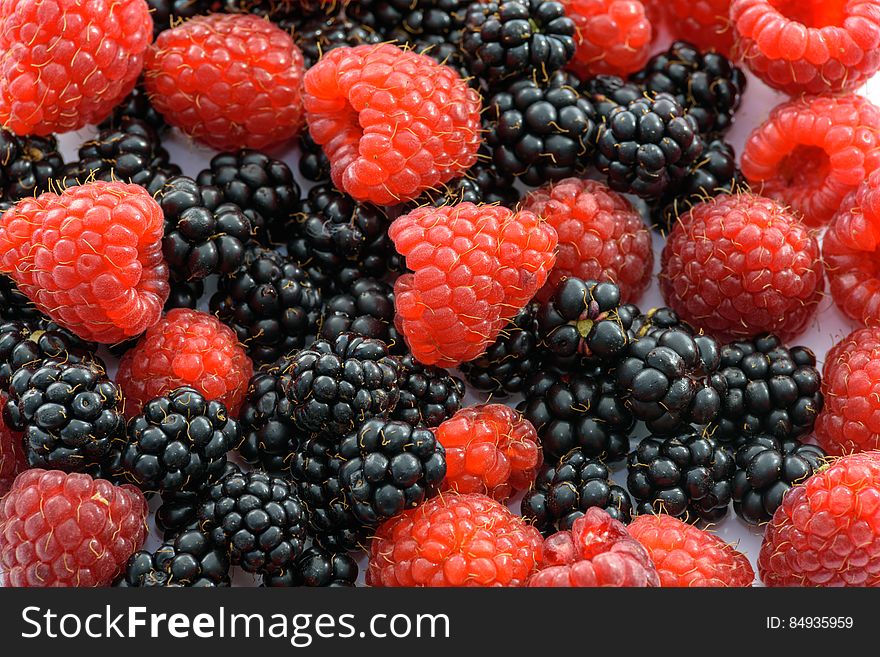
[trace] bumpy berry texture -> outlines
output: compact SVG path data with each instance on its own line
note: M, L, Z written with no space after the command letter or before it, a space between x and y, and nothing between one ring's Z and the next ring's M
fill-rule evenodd
M0 324L0 389L5 391L8 387L12 376L18 369L27 365L36 365L47 359L66 364L77 364L86 361L93 361L102 365L101 360L93 353L98 345L80 340L72 334L53 323L44 321L14 321Z
M47 135L54 132L62 133L101 122L132 89L140 73L151 37L152 23L145 0L128 0L95 4L83 1L34 3L27 0L5 0L0 6L0 51L5 52L0 68L0 124L21 135Z
M646 548L657 569L661 587L751 587L755 574L747 557L722 540L716 535L688 524L667 514L638 516L628 527L629 533Z
M207 399L221 401L232 416L237 416L253 370L253 364L237 340L233 331L210 315L189 309L176 309L169 312L138 341L120 360L117 376L126 398L126 415L133 418L148 401L183 386L193 387Z
M334 49L305 74L304 100L310 133L315 142L322 146L332 165L331 174L336 186L358 200L368 200L377 204L394 204L414 198L423 191L450 180L474 165L480 141L480 97L450 68L441 66L425 55L404 51L390 44Z
M190 529L182 532L171 541L164 542L155 552L140 551L131 556L127 563L124 577L117 586L134 587L165 587L169 588L186 587L200 588L205 587L230 587L229 570L229 560L226 554L212 545L208 537L197 529Z
M653 34L652 26L646 15L644 3L639 0L564 0L563 4L569 17L574 21L576 30L576 49L574 57L569 66L581 79L603 74L627 75L641 69L647 61Z
M380 43L385 40L382 35L371 27L349 17L344 17L340 15L330 17L319 15L295 25L293 33L294 40L302 52L305 60L306 67L310 68L326 53L333 49L341 47Z
M543 217L556 231L558 236L557 259L545 285L537 295L540 300L549 299L562 277L575 277L584 280L608 281L618 285L623 302L636 302L650 282L653 268L652 239L638 212L626 198L599 182L587 179L569 178L531 192L523 201L523 208Z
M676 37L688 40L703 50L714 50L725 56L730 56L734 43L734 32L730 24L729 15L731 0L654 0L655 4L661 4L666 15L668 27Z
M124 568L127 560L143 543L146 533L147 502L139 490L130 486L116 486L105 480L96 480L85 474L68 474L58 471L32 469L20 474L9 493L0 502L0 585L16 587L50 587L57 586L100 587L109 586Z
M824 291L824 271L818 242L814 234L781 205L767 198L744 193L736 195L721 195L696 206L672 229L661 257L660 288L666 302L687 321L722 340L746 338L765 332L773 332L785 341L800 335L812 321Z
M880 507L880 455L876 452L845 456L792 490L784 497L766 530L758 559L759 577L766 586L877 586L880 581Z
M880 109L863 97L849 94L837 96L828 95L795 99L777 106L764 123L754 129L746 142L741 161L742 171L755 191L780 201L795 210L809 227L821 227L828 223L846 196L880 166Z
M320 324L319 337L331 341L335 340L340 334L348 332L383 341L392 353L400 353L406 349L403 340L394 327L394 318L395 312L393 287L381 280L373 278L361 278L352 282L347 290L331 297L326 302Z
M33 304L31 300L21 292L15 284L8 276L0 275L0 318L4 321L17 321L21 320L28 321L38 320L43 315ZM0 207L0 214L4 209Z
M194 18L174 28L162 32L148 51L145 60L144 84L154 105L168 123L179 128L195 139L222 150L246 147L258 149L280 143L295 136L302 124L303 114L302 97L303 57L290 35L268 21L255 16L211 14Z
M257 373L251 379L239 414L242 436L241 444L236 446L241 456L248 462L261 468L271 474L283 474L291 467L294 455L303 436L293 426L290 410L290 404L284 392L289 374L284 373L283 368L276 366Z
M141 186L118 183L96 182L66 190L61 196L51 193L23 200L0 218L0 272L7 273L40 310L61 325L84 339L107 343L119 342L138 335L157 322L169 293L168 270L162 255L161 243L163 218L160 207Z
M451 367L479 356L496 338L505 325L542 287L555 260L556 231L530 211L513 212L500 206L476 206L468 202L453 206L419 208L396 220L389 229L389 235L413 274L403 274L395 283L397 314L395 322L415 357L423 363Z
M23 437L21 433L10 429L0 414L0 498L11 488L16 475L29 467L22 444ZM0 404L5 405L6 400L5 396L0 396Z
M381 587L430 587L502 586L522 587L538 566L541 558L542 540L540 533L495 500L479 494L460 495L449 493L435 498L386 522L377 529L369 544L369 564L366 576L366 585Z
M400 377L398 383L400 390L400 398L390 418L403 421L413 426L436 427L453 416L461 409L465 392L464 382L441 368L422 365L409 353L399 359Z
M875 0L733 0L730 4L730 17L736 40L736 52L753 73L767 84L792 96L835 92L860 86L880 68L880 17Z
M22 198L36 195L49 190L50 180L61 177L63 160L58 150L57 140L54 136L42 137L30 136L21 138L8 130L0 128L0 200L15 202Z
M346 553L336 553L314 545L305 550L292 566L275 575L263 575L263 585L269 587L354 587L358 574L358 567L356 561Z

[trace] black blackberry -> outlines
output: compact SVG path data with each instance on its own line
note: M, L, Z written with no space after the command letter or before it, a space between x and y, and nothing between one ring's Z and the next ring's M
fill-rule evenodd
M240 454L248 463L255 465L272 474L284 475L289 473L294 455L304 438L303 434L293 426L289 399L285 396L284 389L290 385L289 374L284 373L284 368L280 365L263 372L256 373L250 380L246 397L243 401L239 415L243 439L238 449Z
M152 127L158 134L167 128L167 124L162 116L153 106L145 89L140 81L120 104L115 107L111 115L98 125L100 130L113 129L120 129L131 119L140 120ZM194 3L194 0L183 0L187 2ZM151 4L156 0L150 0Z
M230 587L229 573L230 563L224 550L214 547L206 535L197 529L191 529L181 533L171 541L164 542L155 552L141 551L135 553L129 558L124 576L117 586L125 587Z
M601 75L584 80L581 86L581 91L588 97L595 107L599 116L605 116L616 106L627 106L632 102L644 97L645 91L642 86L613 75Z
M626 105L614 106L604 115L598 129L596 166L607 178L608 185L616 191L635 194L650 201L661 198L671 186L685 177L690 166L697 161L704 149L704 143L699 134L696 122L669 93L640 98Z
M757 525L768 522L782 502L783 497L791 487L804 481L826 464L827 454L818 445L804 444L793 438L778 439L767 435L749 436L735 452L736 470L733 481L734 512L750 524Z
M275 575L264 575L262 584L267 587L354 587L358 574L358 567L356 561L346 553L332 552L315 545L309 548L296 560L292 566Z
M0 127L0 200L14 202L23 198L36 196L50 189L50 181L61 177L64 164L62 157L59 152L56 138L50 135L45 137L33 136L20 137Z
M303 130L299 136L300 156L298 162L299 173L307 180L318 183L330 183L331 179L331 164L321 146L315 143L308 130Z
M353 46L382 43L386 38L370 27L347 16L338 15L336 16L319 16L308 19L293 28L292 34L295 42L303 54L306 68L313 66L324 54L338 47Z
M590 458L579 448L568 453L555 465L544 465L532 487L522 500L521 515L531 522L546 536L558 531L569 530L577 519L583 516L587 509L594 507L601 508L618 521L627 523L631 520L632 504L627 491L611 482L611 471L601 460Z
M461 43L467 65L472 74L483 79L492 87L506 80L525 78L533 73L542 81L569 62L575 53L575 24L566 14L564 5L554 0L502 0L498 2L472 2L467 9Z
M628 456L627 488L637 502L636 510L637 514L663 513L692 521L699 519L712 522L720 520L727 514L732 496L732 485L735 468L733 454L706 435L699 434L691 427L685 427L678 435L664 437L649 436L641 441L637 449Z
M202 279L213 273L231 274L243 263L246 245L258 229L261 220L252 212L245 212L235 204L225 202L219 189L215 187L199 185L194 179L184 176L178 176L171 179L158 191L157 198L164 214L163 252L168 263L178 279L187 280Z
M198 508L200 501L200 497L210 485L217 483L225 477L232 474L241 473L241 469L231 461L227 461L222 474L214 481L206 483L196 492L184 491L161 494L161 505L157 508L154 516L156 527L161 530L164 541L173 541L178 534L189 529L198 528Z
M469 383L479 390L489 392L498 397L504 397L511 393L518 393L523 391L528 380L540 368L542 353L539 347L540 337L537 316L540 307L539 303L531 303L519 311L512 321L502 331L494 343L477 359L461 364L460 369Z
M735 111L739 108L746 86L745 72L732 64L724 55L713 51L703 52L685 41L675 41L667 51L654 56L643 69L633 76L633 81L641 85L651 94L667 93L673 96L695 120L701 135L719 134L728 130L733 123Z
M4 275L0 275L0 321L35 321L40 319L44 316L34 305L30 299L20 291L12 279ZM0 209L0 215L4 210Z
M781 440L800 437L811 432L824 403L821 387L821 376L816 366L816 357L812 351L804 347L786 348L775 335L762 334L749 341L735 342L725 345L720 352L720 373L727 382L727 391L722 400L721 411L717 419L713 437L723 441L731 441L743 436L767 435Z
M176 26L181 21L192 18L198 15L211 12L216 4L207 0L147 0L153 22L153 28L154 38L161 32Z
M512 209L519 201L522 194L514 185L515 177L503 172L491 161L491 154L482 149L478 157L482 158L461 177L455 179L435 190L428 190L410 204L414 207L427 204L439 207L465 202L477 204L498 204Z
M490 98L486 106L486 143L491 148L493 161L500 172L520 177L528 185L538 186L548 181L568 177L584 169L591 156L596 138L595 108L579 91L577 78L562 72L556 72L545 82L538 83L534 80L520 80Z
M176 308L184 308L195 309L204 293L204 282L201 280L184 281L174 279L170 280L170 293L163 310L167 311Z
M108 378L103 367L94 361L73 364L68 362L47 360L20 368L12 376L8 389L9 395L4 411L4 418L11 429L24 432L25 453L29 464L33 467L78 472L101 467L111 458L114 447L125 442L125 419L123 415L124 400L121 388Z
M406 345L394 326L395 309L393 288L385 282L371 278L362 278L353 282L347 290L329 298L325 305L319 337L332 342L342 333L351 333L383 341L391 354L402 354L406 352Z
M281 571L302 554L306 537L306 520L304 508L292 484L285 479L256 470L242 474L231 474L208 489L198 511L202 527L216 547L228 551L232 565L240 565L244 571L260 574L273 574Z
M465 392L464 382L440 367L421 365L410 353L399 359L401 376L399 381L400 399L391 415L391 419L400 420L414 426L436 427L461 409Z
M127 478L144 491L155 492L196 491L205 483L218 479L224 471L228 452L239 445L242 432L237 421L229 416L226 407L220 402L207 400L197 391L188 387L181 387L148 402L140 413L129 422L127 432L128 441L123 452L122 465Z
M220 320L232 328L252 359L258 363L271 362L292 351L301 348L316 336L322 307L322 294L312 283L307 273L282 254L260 247L250 247L245 251L242 265L229 275L219 279L217 291L210 300L210 309Z
M573 449L580 448L589 458L598 458L608 463L623 459L629 450L629 437L636 422L617 395L613 381L606 375L599 373L595 375L582 371L566 373L554 369L537 372L528 382L524 392L525 400L516 407L536 429L541 442L546 462L553 465Z
M336 4L327 0L217 0L217 9L226 13L244 13L262 16L276 22L283 23L291 21L297 21L317 13L332 11Z
M102 130L95 139L85 142L78 150L78 161L68 163L64 168L65 184L86 184L90 179L138 184L154 195L182 171L178 166L170 162L169 155L162 145L154 128L144 121L133 118L121 119L119 127Z
M407 509L413 508L437 494L446 474L445 451L430 429L413 427L402 421L373 418L365 422L341 441L338 454L344 462L339 471L340 480L355 517L365 525L374 526Z

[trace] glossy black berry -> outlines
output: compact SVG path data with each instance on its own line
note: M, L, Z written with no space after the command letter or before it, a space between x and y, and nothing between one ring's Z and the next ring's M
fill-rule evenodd
M383 341L393 355L405 353L406 345L394 326L395 309L393 288L383 281L372 278L362 278L354 281L346 290L331 297L326 302L320 328L319 337L329 341L335 340L341 333L351 333Z
M320 58L333 49L347 46L351 47L368 44L378 44L385 40L383 36L370 27L350 17L337 15L332 17L318 16L306 20L299 24L293 32L294 41L300 49L304 57L306 69L312 67Z
M0 321L34 321L42 318L42 314L25 294L20 291L12 279L4 275L0 275Z
M50 189L50 181L61 178L64 162L58 150L57 139L53 136L19 136L0 127L0 201L14 202L23 198L36 196Z
M284 372L282 368L277 366L255 374L250 380L247 393L239 413L243 439L238 449L242 457L248 462L270 473L282 475L290 471L295 453L306 436L293 425L290 403L284 392L285 387L290 385L289 374Z
M400 398L390 418L403 421L413 426L435 427L451 417L462 407L465 390L464 383L458 378L439 367L422 365L410 353L399 359L400 371L401 375L399 380Z
M175 308L183 308L196 309L197 306L204 293L204 282L201 280L183 281L179 280L170 280L170 294L164 306L166 312Z
M44 320L35 321L13 321L0 324L0 391L8 388L12 376L18 369L27 365L35 365L45 360L53 360L71 364L92 361L103 367L103 362L95 355L98 345L83 340L54 323Z
M205 0L147 0L153 22L153 33L155 37L162 31L175 27L180 21L211 12L215 3Z
M159 134L168 127L162 116L153 106L145 89L140 81L123 101L115 107L111 115L99 125L100 130L113 129L120 129L132 119L140 120L154 129ZM149 0L148 4L155 2L164 2L168 0ZM182 0L194 5L197 0ZM157 14L153 14L154 21L160 18Z
M222 474L213 481L206 482L196 491L163 492L160 497L161 503L156 510L154 517L156 526L162 533L163 538L166 542L173 541L178 534L189 529L198 528L198 509L201 497L207 489L227 476L241 473L240 467L231 461L227 460Z
M341 552L332 552L317 546L311 546L295 561L292 566L275 575L267 575L263 577L263 585L269 587L354 587L358 574L358 567L356 561L348 554Z
M165 587L169 588L184 587L230 587L229 559L223 550L213 546L208 536L197 529L191 529L182 532L172 540L164 543L154 552L142 551L137 552L130 557L127 563L124 577L117 585L124 587Z

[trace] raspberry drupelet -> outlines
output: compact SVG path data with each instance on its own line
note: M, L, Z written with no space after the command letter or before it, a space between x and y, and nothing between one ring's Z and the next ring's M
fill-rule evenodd
M653 33L652 25L647 16L644 3L639 0L564 0L565 11L575 24L576 30L575 36L576 50L569 67L577 76L583 79L597 75L608 74L625 76L642 68L648 59Z
M409 200L462 174L475 164L480 143L480 97L452 68L440 65L426 55L403 50L390 44L338 48L331 51L305 74L304 100L310 134L316 143L322 146L331 164L331 175L335 185L358 201L370 201L379 205L391 205Z
M675 37L685 39L703 50L714 50L725 56L730 56L734 43L734 31L730 25L729 12L731 0L653 0L662 4L668 17L667 24Z

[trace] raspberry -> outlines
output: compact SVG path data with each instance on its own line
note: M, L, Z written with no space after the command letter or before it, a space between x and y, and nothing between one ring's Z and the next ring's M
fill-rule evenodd
M147 4L142 0L120 0L115 2L79 0L2 0L0 6L0 82L0 124L20 135L48 135L54 132L63 133L103 121L134 87L143 65L145 52L151 40L152 24Z
M125 414L129 419L140 413L144 404L150 400L164 395L179 387L192 387L208 400L218 400L224 404L232 417L236 417L247 390L248 382L253 373L253 365L231 329L221 323L214 317L205 313L188 309L176 309L169 312L138 341L139 342L120 359L117 377L126 398Z
M168 270L162 255L163 215L158 205L143 187L115 182L95 182L66 190L60 195L48 193L22 201L0 217L0 271L7 273L42 312L83 339L105 343L120 342L141 333L157 322L169 293Z
M478 93L470 88L453 69L437 63L428 56L406 51L389 44L336 48L325 56L305 74L305 106L310 133L315 142L322 146L331 163L331 175L336 186L358 200L388 205L406 201L463 173L475 164L480 143L480 101Z
M574 21L576 29L575 39L576 52L568 67L582 79L603 74L609 74L625 76L642 68L648 59L653 32L651 23L647 18L644 4L639 0L563 0L567 15Z
M654 587L660 586L658 574L646 549L629 535L625 526L601 509L593 507L574 523L571 530L558 532L545 539L543 549L542 568L528 579L528 587Z
M397 310L395 324L415 357L425 364L453 367L477 357L494 342L503 328L543 285L555 260L556 230L529 211L513 212L501 206L478 206L466 202L439 208L421 207L397 219L389 228L389 236L413 273L400 276L395 283Z
M480 494L444 494L387 521L377 529L369 544L369 564L366 576L366 585L378 587L406 587L523 586L540 562L542 546L541 534L495 500Z
M735 35L737 53L753 73L771 87L792 95L834 92L859 87L880 68L880 4L875 0L733 0L730 5L730 17Z
M446 450L447 469L444 489L464 493L481 493L503 502L515 492L528 489L535 479L538 470L544 461L535 428L516 411L502 404L486 404L463 409L435 429L436 437Z
M668 17L667 24L675 36L686 40L703 50L714 50L723 55L730 56L734 43L734 32L730 24L729 13L731 0L658 0L663 3Z
M128 559L142 544L146 535L147 502L139 490L131 486L116 486L105 480L95 480L84 474L69 474L32 468L18 476L11 490L0 502L0 586L29 587L49 587L62 586L95 587L109 586L122 571Z
M29 467L26 459L22 441L24 435L9 428L0 413L0 497L4 496L11 487L16 476ZM6 406L6 399L5 395L0 395L0 407Z
M557 183L540 188L527 196L522 207L541 217L556 230L559 238L556 264L551 271L546 284L538 293L538 299L545 301L551 296L562 278L573 277L585 280L608 281L618 284L623 302L635 302L650 283L653 266L652 238L639 213L625 197L611 190L601 182L576 178L568 178Z
M255 16L211 14L194 18L161 33L146 54L144 84L154 105L168 123L181 129L195 139L221 150L231 150L242 147L258 149L277 144L295 136L302 124L302 79L304 71L303 56L290 35L266 20Z
M773 332L785 341L802 333L813 317L824 290L824 271L816 238L797 218L773 200L747 193L735 195L720 195L697 205L674 226L661 255L660 288L666 302L686 321L709 332L720 340L748 338L763 332Z
M765 195L785 203L801 214L807 226L824 226L838 209L845 196L852 191L880 165L880 109L861 96L849 95L839 97L825 96L792 100L777 106L764 123L753 131L747 141L742 155L741 166L743 173L753 187Z
M815 435L818 442L830 455L841 455L856 452L880 449L880 345L880 328L874 327L855 331L832 347L826 355L823 371L822 390L825 397L825 406L815 422Z
M872 452L843 457L831 466L809 478L804 484L794 487L783 499L766 530L758 559L758 569L762 582L768 586L880 586L880 454Z
M629 533L646 548L657 569L662 587L747 587L751 586L755 576L751 565L745 555L738 551L715 535L667 515L640 515L628 527Z

